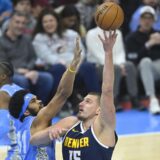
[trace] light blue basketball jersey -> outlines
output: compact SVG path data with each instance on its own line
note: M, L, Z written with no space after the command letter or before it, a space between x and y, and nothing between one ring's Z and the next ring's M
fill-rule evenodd
M29 148L30 140L30 128L34 119L35 118L31 116L27 116L29 117L26 117L22 123L19 120L12 121L17 123L13 124L15 125L13 126L17 128L13 131L16 131L16 133L10 133L11 137L17 137L13 139L15 139L15 144L17 145L14 145L14 143L12 143L11 148L11 150L9 150L7 159L6 160L17 160L17 159L15 159L15 157L20 159L18 159L19 160L24 160Z
M23 89L23 88L19 86L14 83L10 84L7 84L3 85L0 89L0 91L4 91L8 93L10 97L11 96L15 93L15 92L20 90Z
M20 148L18 144L18 138L17 134L18 136L17 132L20 127L21 127L22 123L18 120L11 116L10 117L9 131L8 135L10 140L10 150L9 148L6 160L22 160L21 154L20 152Z
M51 143L46 146L34 146L30 144L30 146L27 154L25 160L55 160L55 143L53 140ZM56 123L52 121L52 124Z
M7 109L0 109L0 146L3 145L10 145L10 140L8 136L9 130L9 113Z
M55 141L52 141L51 143L46 146L34 146L30 144L30 146L26 156L25 160L55 160ZM58 117L54 117L52 120L52 125L59 121L60 119Z
M27 154L25 160L55 160L55 153L54 146L54 142L51 142L53 143L46 145L48 146L32 146L31 143Z
M46 147L42 147L32 146L30 143L31 136L30 129L33 121L35 117L29 116L27 117L26 117L22 123L17 126L16 127L17 142L16 149L13 147L12 146L12 150L9 151L9 155L7 159L5 160L12 160L13 156L14 158L16 152L16 156L20 159L13 159L14 160L54 160L54 144L51 144Z
M14 151L13 153L12 160L20 160L19 156L19 152L17 144L17 141L16 128L18 128L20 124L20 121L19 121L15 119L10 115L8 109L6 112L6 122L3 123L3 129L1 129L6 131L6 136L8 137L4 137L3 136L4 140L7 138L9 139L7 140L6 141L10 147ZM1 87L0 90L1 91L7 92L9 96L11 96L17 91L22 89L21 87L13 83L11 84L6 84ZM5 114L1 115L3 116L0 116L1 118L3 117L4 119ZM4 129L5 127L6 129L6 130ZM8 159L11 160L11 159L12 158Z
M24 160L25 158L27 153L28 153L30 142L31 135L30 130L32 123L35 117L29 116L25 118L23 122L23 124L19 129L17 135L18 133L18 144L20 148L21 154L21 155L23 158Z

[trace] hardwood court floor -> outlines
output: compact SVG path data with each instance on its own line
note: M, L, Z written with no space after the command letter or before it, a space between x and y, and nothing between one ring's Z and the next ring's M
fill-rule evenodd
M129 136L119 137L119 140L115 149L115 151L113 155L113 160L160 160L160 133L158 134L147 134L135 135Z
M2 146L4 147L0 146L0 160L5 160L8 147L4 146Z
M119 140L115 149L115 151L113 155L113 160L160 160L160 116L154 116L152 115L147 111L142 112L134 110L130 110L119 113L116 114L117 120L117 126L116 130L119 136Z

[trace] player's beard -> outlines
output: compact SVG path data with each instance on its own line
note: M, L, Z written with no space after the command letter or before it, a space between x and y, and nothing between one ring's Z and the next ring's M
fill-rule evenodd
M79 120L83 121L84 120L86 119L78 112L77 116Z
M37 116L38 113L40 109L38 110L32 109L28 109L31 115L33 116Z

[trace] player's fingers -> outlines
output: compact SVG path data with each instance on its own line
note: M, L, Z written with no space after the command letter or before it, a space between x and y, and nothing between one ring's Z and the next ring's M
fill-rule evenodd
M109 30L109 38L112 38L112 30Z
M62 128L62 131L68 131L68 129L64 128Z
M63 128L62 130L62 134L64 134L69 130L64 128Z
M107 39L107 34L103 29L104 38Z
M101 41L101 42L105 42L104 41L100 35L98 33L98 36Z
M52 133L49 131L49 138L52 142L53 138Z

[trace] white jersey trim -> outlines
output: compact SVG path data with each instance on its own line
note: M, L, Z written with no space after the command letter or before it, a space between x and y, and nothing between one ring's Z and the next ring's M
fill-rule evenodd
M101 143L96 136L93 129L93 124L91 127L91 131L93 135L93 136L95 139L99 144L100 145L105 148L108 149L109 147Z
M87 130L86 131L84 130L82 122L80 122L81 133L84 134Z

